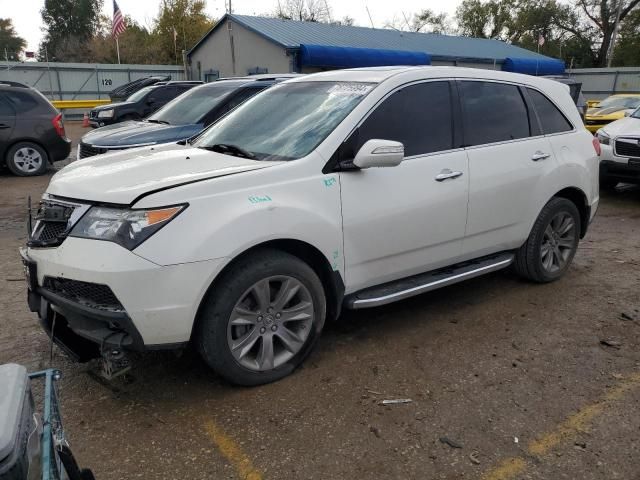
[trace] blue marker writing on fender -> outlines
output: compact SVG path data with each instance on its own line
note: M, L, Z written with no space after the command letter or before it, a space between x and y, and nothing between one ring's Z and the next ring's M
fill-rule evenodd
M248 197L249 202L253 204L255 204L267 202L271 202L273 200L267 195L260 196L257 195Z

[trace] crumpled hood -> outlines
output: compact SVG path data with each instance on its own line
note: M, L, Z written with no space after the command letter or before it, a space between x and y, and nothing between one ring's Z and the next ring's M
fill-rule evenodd
M605 133L611 137L626 136L636 137L640 138L640 119L638 118L626 117L606 125L603 129Z
M141 195L155 190L168 188L192 182L264 168L283 163L271 161L259 161L235 157L192 147L175 144L167 144L156 147L142 147L115 153L110 153L76 161L68 165L53 176L47 190L48 194L80 200L119 204L130 204Z
M137 121L128 121L110 125L96 129L86 134L82 138L82 142L94 146L123 146L150 143L164 143L174 141L178 141L189 137L202 130L203 125L171 125Z

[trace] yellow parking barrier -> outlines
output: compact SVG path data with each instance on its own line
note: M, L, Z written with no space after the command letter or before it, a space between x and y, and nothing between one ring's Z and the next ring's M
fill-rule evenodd
M111 101L107 99L102 100L54 100L50 102L59 110L68 109L84 109L93 108L97 106L111 103Z

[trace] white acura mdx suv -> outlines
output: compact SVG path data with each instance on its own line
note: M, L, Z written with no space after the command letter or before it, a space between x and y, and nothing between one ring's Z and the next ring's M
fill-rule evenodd
M358 309L386 304L512 265L519 274L535 282L555 281L566 272L598 206L598 142L585 130L566 86L550 80L495 71L449 67L388 67L324 72L283 82L246 102L189 143L169 144L114 153L72 163L54 176L40 204L23 257L29 285L28 304L61 347L80 360L121 351L176 348L193 341L209 366L233 383L253 385L274 381L292 372L312 350L327 319L337 319L342 307Z

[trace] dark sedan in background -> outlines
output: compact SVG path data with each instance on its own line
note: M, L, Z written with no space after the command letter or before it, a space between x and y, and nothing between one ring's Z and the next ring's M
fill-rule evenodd
M181 141L194 136L231 110L259 92L279 82L296 75L282 75L259 75L239 78L223 79L194 88L177 98L143 121L131 121L99 128L83 136L78 151L78 159L112 151L157 144Z
M104 105L96 108L89 112L89 122L91 126L95 128L113 124L128 120L139 120L153 113L175 98L192 88L203 83L200 81L170 81L168 82L160 82L150 86L145 87L137 91L127 98L126 101Z

